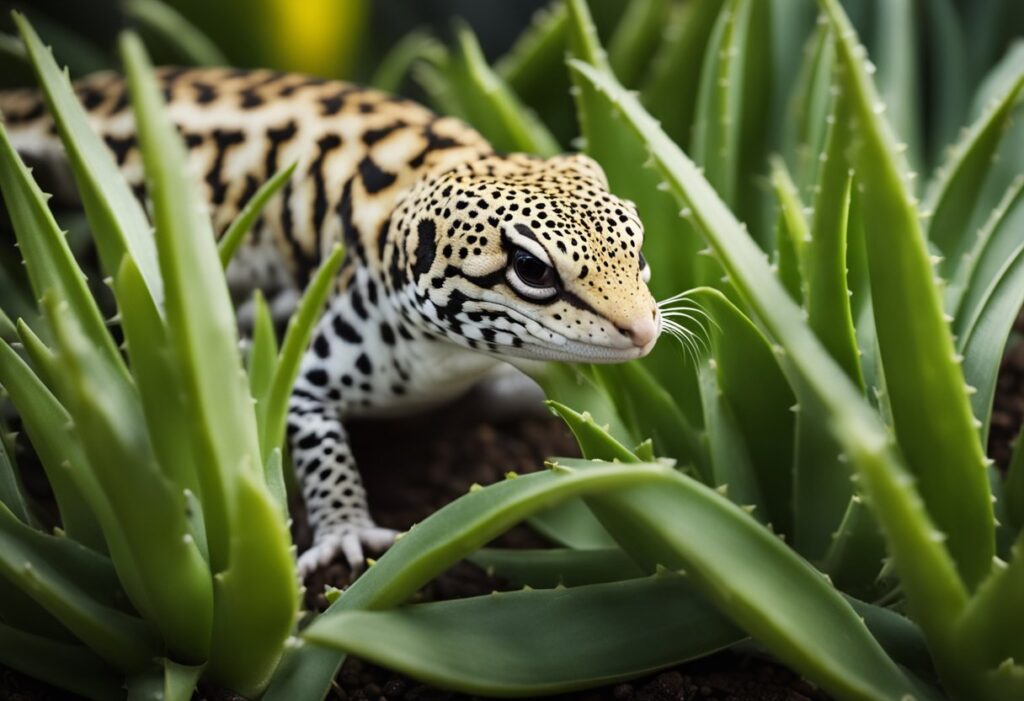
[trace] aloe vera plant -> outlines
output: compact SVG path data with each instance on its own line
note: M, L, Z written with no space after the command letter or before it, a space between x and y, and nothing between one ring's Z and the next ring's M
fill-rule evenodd
M674 600L689 649L672 651L678 661L749 638L840 699L1010 699L1023 693L1020 593L1021 447L1004 482L985 456L996 372L1024 291L1019 269L1020 154L1000 147L1024 85L1024 66L1012 50L982 86L983 103L939 165L936 144L965 119L968 62L953 66L922 105L918 83L943 65L923 67L905 44L908 36L932 50L947 44L955 56L978 51L978 37L963 34L951 2L922 3L923 27L908 19L910 3L877 4L887 18L872 37L878 72L837 0L822 0L816 27L811 6L780 2L634 3L606 54L583 0L557 4L499 68L527 65L555 42L566 48L583 149L602 163L616 192L638 203L666 331L682 340L685 353L666 342L650 357L623 367L544 368L533 372L577 437L587 461L552 460L581 474L613 464L671 464L675 468L644 484L583 497L532 517L539 530L563 546L546 554L481 551L472 559L521 584L559 590L396 607L353 596L360 581L304 633L305 643L351 651L437 684L476 693L527 695L589 686L670 664L663 639L643 632L675 570L686 573ZM462 81L435 58L418 76L441 108L456 93L459 112L488 136L537 133L533 116L515 127L472 116L522 80L507 68L481 82ZM600 635L609 618L588 608L593 600L630 610L629 651L573 644ZM765 26L789 20L806 28L806 52L773 45ZM339 659L300 647L291 663L324 681ZM656 51L631 39L660 21L669 27ZM528 655L499 638L520 626L535 633ZM401 566L409 551L395 547L376 566ZM767 131L769 106L788 105L789 115ZM546 138L516 140L516 148L547 152ZM792 76L770 73L772 58L795 69ZM933 166L933 175L921 184L912 169ZM696 610L721 615L690 624ZM857 18L868 3L847 4ZM437 649L437 630L450 642Z

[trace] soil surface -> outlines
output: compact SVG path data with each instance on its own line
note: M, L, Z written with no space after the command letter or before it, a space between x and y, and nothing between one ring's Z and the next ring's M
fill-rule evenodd
M449 407L420 417L382 421L355 422L349 426L354 452L366 480L372 514L381 525L404 530L467 491L473 483L488 484L501 479L508 470L523 473L540 469L546 456L578 454L574 440L559 419L541 414L500 419L496 417L480 396L472 393ZM663 701L700 699L710 701L803 701L828 699L824 693L783 667L757 658L725 652L635 680L558 697L567 700ZM337 701L454 701L471 697L433 688L355 658L348 658L329 696ZM1011 347L1001 369L992 420L989 453L1002 468L1009 462L1012 443L1024 422L1024 340L1022 335ZM445 573L421 591L422 600L437 600L480 595L506 586L473 565L464 562ZM45 701L75 698L0 666L0 701ZM347 567L336 563L311 576L307 583L307 604L321 610L326 603L322 595L325 586L343 587L350 581ZM517 527L495 543L505 547L544 547L544 540L525 527ZM301 549L309 542L310 533L301 508L295 509L295 538ZM25 479L30 492L45 499L46 484L29 473ZM237 697L207 688L200 696L215 701L240 701ZM1017 331L1024 334L1024 316L1018 320Z

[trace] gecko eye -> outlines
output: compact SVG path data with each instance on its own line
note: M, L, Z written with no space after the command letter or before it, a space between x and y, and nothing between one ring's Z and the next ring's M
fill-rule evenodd
M639 262L640 276L644 283L648 283L651 278L651 269L642 253L639 253Z
M545 300L554 297L557 293L557 286L558 279L554 269L539 258L531 253L523 249L517 249L513 254L507 271L506 278L515 291L527 298L537 300Z

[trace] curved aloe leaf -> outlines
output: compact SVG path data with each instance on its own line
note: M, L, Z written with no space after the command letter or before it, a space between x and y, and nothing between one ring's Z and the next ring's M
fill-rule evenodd
M261 434L261 453L265 462L274 450L283 447L288 400L294 383L299 371L302 357L309 345L312 335L329 296L335 286L337 274L344 259L344 249L338 244L324 260L304 292L297 309L289 321L279 357L274 368L273 376L263 401L258 401L257 405L263 430Z
M120 268L121 257L128 254L135 260L155 304L161 308L163 300L163 283L159 271L156 251L145 214L120 172L109 149L91 128L86 113L72 91L67 75L61 71L52 56L44 47L38 36L22 15L15 13L14 19L24 42L63 143L103 266L108 275L115 275Z
M964 32L957 9L951 0L927 0L919 5L923 15L924 36L930 39L926 42L928 74L928 114L936 119L928 144L929 162L935 163L941 148L952 142L966 115L969 104L968 79L969 64Z
M964 380L953 346L912 195L905 162L897 156L896 142L887 122L881 117L880 102L865 67L856 37L835 0L821 0L838 38L838 53L844 69L844 83L859 123L856 159L873 300L886 300L873 306L882 363L900 449L917 481L929 514L948 539L947 546L970 590L990 571L994 548L994 521L982 450L977 434Z
M469 121L498 149L506 151L522 151L544 156L554 156L562 151L557 141L532 110L524 106L494 70L487 64L476 37L468 27L459 25L456 29L458 52L452 57L448 78Z
M1024 85L1024 68L1020 68L999 96L971 126L951 152L946 162L938 172L925 197L923 211L932 213L926 234L930 242L934 244L945 259L938 265L942 277L951 278L964 263L964 256L973 248L974 240L969 226L976 202L985 182L984 174L988 171L1012 113L1014 104Z
M206 655L212 622L213 595L210 574L186 516L184 496L165 478L158 466L142 416L143 411L133 387L120 380L82 335L66 308L50 302L47 306L47 316L54 328L61 361L65 368L69 412L93 473L109 504L104 527L113 562L133 604L160 632L172 652L183 661L202 662ZM111 538L112 529L118 529L119 537Z
M18 586L107 662L123 670L137 670L146 665L158 648L146 622L117 608L115 602L119 588L108 560L71 541L43 534L19 522L5 506L0 505L0 575Z
M293 164L275 173L271 178L264 182L236 216L218 241L218 253L222 266L226 269L240 245L267 203L274 197L291 177L298 163Z
M100 552L106 552L107 544L98 517L107 504L94 478L90 473L79 442L70 429L70 417L58 400L14 350L4 341L0 341L0 382L19 411L24 427L43 466L57 502L65 532L80 543Z
M578 551L615 547L615 543L581 500L573 499L538 513L528 519L528 523L533 529L552 542Z
M511 592L451 601L401 607L387 611L346 610L310 629L305 638L313 642L335 646L433 685L475 695L512 697L546 695L592 687L638 676L727 647L746 635L691 590L683 576L664 574L635 580L551 590Z
M231 482L240 471L262 472L255 416L247 380L241 366L234 313L218 256L210 221L201 210L189 204L198 199L187 166L185 148L164 109L162 99L143 49L137 38L128 34L121 43L143 159L149 178L160 269L166 288L166 309L168 329L181 370L185 395L189 404L200 469L203 508L213 572L226 568L230 520L235 516L232 503Z
M888 119L894 131L907 146L907 158L915 165L922 163L921 123L916 94L920 72L918 64L917 43L918 34L915 30L914 0L874 0L873 6L878 18L875 34L877 59L879 69L876 81L879 92L887 107Z
M551 89L551 81L556 78L552 73L563 66L568 30L568 11L564 2L558 0L550 5L542 8L535 13L530 26L519 37L514 45L495 65L494 69L516 94L527 98L539 92L546 92Z
M203 666L183 666L165 658L159 668L128 678L125 684L127 695L127 701L190 701L195 691L196 684L203 670Z
M213 41L205 35L193 24L170 5L154 0L130 0L124 4L125 13L145 32L157 37L164 43L173 48L186 63L201 66L229 66L230 62Z
M653 480L669 471L667 467L655 465L606 465L593 470L579 471L561 468L518 477L471 492L434 513L403 536L338 599L307 631L314 635L317 626L328 625L334 613L357 609L383 609L397 605L408 599L418 588L448 567L476 550L532 513L558 502L595 490L620 489L626 485ZM297 698L323 698L343 658L339 652L304 646L288 651L264 697L268 701L290 701Z
M623 84L633 86L639 83L652 57L655 53L665 25L670 4L667 0L636 0L628 4L609 41L608 58L610 66Z
M1024 541L1018 540L1012 550L1009 563L1001 562L991 576L981 586L957 622L957 631L964 655L970 658L982 669L995 669L1007 659L1018 660L1024 659L1024 640L1019 633L1024 624Z
M830 109L835 59L835 44L828 26L819 24L805 44L802 62L787 109L787 123L784 129L784 142L786 155L794 169L802 197L818 179L819 156L823 151L828 125L826 118Z
M34 524L30 513L19 474L11 459L6 446L0 439L0 503L6 506L17 519L29 525Z
M46 204L47 199L14 149L4 128L0 126L0 186L36 300L40 300L51 290L65 300L79 318L88 337L112 362L123 368L123 362L96 303L90 292L84 275L75 260L66 239Z
M705 0L701 2L691 2L673 10L661 47L652 62L649 77L642 89L642 100L652 114L662 121L665 129L675 142L686 145L690 142L693 118L696 105L701 69L709 37L724 0Z
M784 349L780 357L788 373L798 375L827 411L829 426L843 445L882 524L911 605L911 611L931 640L948 641L948 612L962 610L968 596L941 538L936 539L934 528L906 472L899 461L883 426L853 385L804 324L800 311L774 276L763 254L689 159L661 131L641 106L606 74L576 61L573 68L622 112L623 120L650 145L656 167L663 173L671 191L691 208L694 220L729 273L733 284L754 311L763 327Z
M571 587L632 579L643 576L643 571L619 547L608 547L599 549L581 550L569 548L558 548L533 550L485 548L474 553L467 559L483 568L490 574L509 581L513 585L530 587L540 589L562 586Z
M284 644L292 629L298 609L299 593L291 549L290 535L278 505L269 495L261 479L242 474L236 489L235 500L241 517L233 525L229 556L230 567L213 578L216 601L210 661L207 670L213 680L248 697L256 697L267 685L284 649Z
M116 701L123 698L123 678L113 671L103 659L82 645L60 642L22 631L0 622L0 663L35 678L44 679L51 685L96 701Z
M422 59L432 55L436 58L444 53L444 48L436 38L426 30L418 29L407 33L398 42L393 45L379 62L375 71L367 83L385 92L398 92L407 76L413 64Z
M771 62L771 11L768 3L755 0L727 0L720 13L707 47L702 72L691 151L695 160L705 168L707 177L723 199L751 225L759 229L758 208L760 193L754 174L762 172L767 164L765 150L767 139L763 121L770 104Z

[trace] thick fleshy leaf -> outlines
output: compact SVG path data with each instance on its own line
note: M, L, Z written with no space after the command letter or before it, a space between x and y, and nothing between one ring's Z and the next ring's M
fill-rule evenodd
M129 255L134 259L146 283L146 288L157 306L162 307L163 287L150 227L142 208L118 170L111 151L91 127L86 113L71 88L67 74L62 72L33 29L19 13L14 18L31 59L48 106L62 140L103 266L108 275L115 275L120 269L122 255Z
M467 559L483 568L490 574L506 580L514 585L531 587L535 589L552 588L563 586L569 587L618 581L640 577L644 572L618 547L582 550L568 548L557 548L533 550L486 548L478 551Z
M197 448L204 514L213 572L226 568L230 521L234 518L232 482L239 472L260 473L262 464L248 381L241 367L235 317L210 223L205 211L191 204L199 200L187 166L185 147L163 108L161 95L139 39L128 34L121 44L154 213L160 270L166 289L166 311L169 334L181 371L183 390L191 410L192 432Z
M655 165L665 177L672 192L691 208L694 220L729 273L734 286L756 313L760 324L784 351L779 357L788 372L799 376L829 414L828 424L845 449L881 522L911 604L912 613L932 639L948 639L947 611L961 611L968 595L941 540L934 537L934 528L883 427L855 387L817 341L802 319L801 312L774 276L765 257L703 177L697 167L665 136L636 100L602 72L575 61L573 68L620 110L625 123L650 145Z
M12 461L4 442L0 439L0 503L6 506L17 519L26 524L33 525L33 520L29 510L28 502L25 495L20 475Z
M649 77L642 90L642 99L652 114L662 122L666 131L676 143L687 146L690 142L694 112L696 107L701 68L711 30L723 4L723 0L705 0L701 2L691 2L673 10L661 46L652 63Z
M1024 540L1019 539L1012 551L1009 563L1000 561L993 573L982 585L957 622L958 639L962 645L963 654L969 658L981 669L994 669L1007 659L1024 660L1024 640L1019 632L1024 624Z
M261 435L261 453L265 461L273 450L283 448L288 400L300 367L301 360L309 345L312 335L329 296L335 287L337 274L344 259L344 249L337 244L323 262L312 279L289 322L270 384L263 399L257 398L261 424L263 428Z
M116 701L123 698L122 678L99 656L82 645L54 641L45 637L28 633L0 622L0 662L6 666L38 679L44 679L51 685L95 701Z
M628 3L609 41L608 56L609 64L617 76L625 85L634 86L639 83L651 59L655 52L665 25L670 4L667 0L635 0Z
M315 634L316 626L328 625L334 613L348 610L385 609L402 603L422 585L451 565L467 556L532 513L556 503L595 490L620 489L627 485L653 480L669 471L667 467L655 465L605 466L590 470L553 469L546 472L522 476L474 491L440 509L403 536L338 599L306 632ZM289 650L277 671L264 699L268 701L290 701L297 698L323 698L344 656L338 652L305 645Z
M222 265L226 270L234 255L266 205L290 179L293 174L297 163L293 164L277 172L269 179L264 182L236 216L218 241L218 252Z
M183 15L176 11L173 6L154 0L128 0L124 5L125 12L138 26L139 30L145 35L156 37L162 44L170 47L184 63L202 66L229 66L230 62L213 41L203 33Z
M877 24L874 32L876 59L879 67L877 81L878 91L885 105L891 127L902 142L906 144L907 159L916 166L922 163L921 120L917 98L917 84L921 74L918 63L918 34L915 30L914 0L874 0L873 7Z
M367 83L383 91L395 93L399 91L411 68L417 61L432 56L436 58L444 54L445 50L436 37L424 30L418 29L406 34L392 46L379 62L375 71Z
M20 588L107 662L123 670L135 670L145 665L158 648L147 623L135 616L121 610L117 602L119 587L109 560L67 539L43 534L18 521L5 506L0 506L0 575Z
M838 5L832 0L822 0L837 38L837 52L844 69L842 81L859 124L855 157L873 300L886 300L873 306L882 364L900 450L916 480L930 516L947 539L946 544L966 585L972 590L989 571L994 553L994 522L983 453L977 434L963 376L953 345L914 200L905 158L900 156L892 130L882 115L884 107L873 86L855 35Z
M693 592L682 576L666 574L640 579L562 589L500 593L465 599L401 607L390 611L345 610L311 629L305 636L313 642L335 646L435 686L483 696L538 696L583 689L633 677L722 649L745 637L744 633Z

